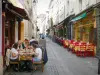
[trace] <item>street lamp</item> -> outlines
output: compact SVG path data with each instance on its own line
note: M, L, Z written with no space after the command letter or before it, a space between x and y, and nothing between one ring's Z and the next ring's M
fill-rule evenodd
M34 0L33 3L36 3L36 0Z
M36 0L33 0L33 5L35 5L36 4Z

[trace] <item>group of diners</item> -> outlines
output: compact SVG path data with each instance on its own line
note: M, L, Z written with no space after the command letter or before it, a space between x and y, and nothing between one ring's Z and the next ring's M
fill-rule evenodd
M24 40L24 42L21 42L20 40L16 43L13 44L11 49L10 56L10 60L11 62L15 62L18 61L19 63L19 67L18 69L18 65L14 64L15 65L11 65L13 66L13 70L15 71L19 71L17 70L22 71L32 71L34 67L33 66L33 62L38 62L42 60L42 51L40 47L38 45L38 41L35 40L33 36L32 39L30 41L27 39Z

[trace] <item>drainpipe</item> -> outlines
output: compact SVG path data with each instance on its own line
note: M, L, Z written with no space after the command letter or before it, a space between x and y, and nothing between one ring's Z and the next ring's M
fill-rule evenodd
M1 39L0 46L0 75L3 75L3 59L2 50L4 50L4 45L3 47L4 41L3 39L5 38L1 38L4 36L2 36L3 34L2 30L3 31L2 27L3 28L2 20L4 22L2 19L3 16L4 18L4 14L2 12L2 4L1 0L0 1L0 41ZM3 43L3 44L2 45L2 43Z

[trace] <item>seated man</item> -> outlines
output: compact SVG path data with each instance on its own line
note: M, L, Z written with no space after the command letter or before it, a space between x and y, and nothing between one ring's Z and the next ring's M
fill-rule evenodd
M34 57L32 59L33 62L36 62L41 61L42 57L42 52L41 48L38 48L36 44L32 44L34 52Z

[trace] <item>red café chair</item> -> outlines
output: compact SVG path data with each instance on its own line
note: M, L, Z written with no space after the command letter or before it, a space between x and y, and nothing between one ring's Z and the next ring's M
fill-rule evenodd
M69 52L70 48L69 50L70 41L71 40L65 40L65 42L64 42L66 47Z
M63 40L63 46L64 48L68 48L68 41L67 40Z
M95 56L95 45L91 44L88 44L87 47L87 56Z
M87 53L86 55L86 44L81 44L80 47L79 56L81 56L86 57Z
M80 44L81 43L77 42L76 41L74 50L77 56L81 55L80 54Z
M86 43L82 42L83 43L79 43L79 49L77 50L77 54L75 55L80 56L84 56L82 57L86 56L86 46L87 48Z
M73 45L72 52L75 53L76 53L78 49L76 48L79 47L79 42L74 42Z
M74 42L74 40L70 40L69 43L69 50L72 51Z
M83 42L80 44L85 45L88 43Z
M66 40L63 40L63 47L66 48Z

